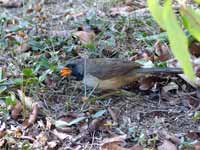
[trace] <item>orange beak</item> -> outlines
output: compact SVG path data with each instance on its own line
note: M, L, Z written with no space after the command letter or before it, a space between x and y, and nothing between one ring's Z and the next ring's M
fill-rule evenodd
M66 67L64 68L60 71L60 75L63 77L67 77L71 75L72 74L72 70L69 68Z

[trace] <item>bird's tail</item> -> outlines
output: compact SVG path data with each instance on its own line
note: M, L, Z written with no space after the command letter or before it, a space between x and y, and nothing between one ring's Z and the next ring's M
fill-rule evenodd
M183 70L180 68L141 68L134 70L136 73L140 73L155 74L183 74Z

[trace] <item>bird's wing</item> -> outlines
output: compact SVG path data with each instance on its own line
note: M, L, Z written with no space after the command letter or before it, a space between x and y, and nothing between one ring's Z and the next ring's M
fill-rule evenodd
M98 78L103 80L108 79L119 76L122 76L133 70L141 67L141 64L134 62L120 59L106 58L100 58L96 59L87 59L86 62L86 73L90 74Z

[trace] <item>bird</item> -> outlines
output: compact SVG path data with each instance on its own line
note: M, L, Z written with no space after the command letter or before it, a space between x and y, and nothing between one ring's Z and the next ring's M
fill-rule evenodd
M84 84L92 88L97 88L105 90L115 90L130 84L135 81L137 81L142 77L149 77L150 75L167 74L182 74L183 72L181 68L144 68L143 65L137 62L133 61L126 60L118 58L79 58L81 59L76 59L69 61L61 71L62 76L74 76L78 81L83 80Z

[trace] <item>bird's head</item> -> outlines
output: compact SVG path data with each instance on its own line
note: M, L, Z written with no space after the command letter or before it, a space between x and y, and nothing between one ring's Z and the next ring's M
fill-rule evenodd
M76 80L82 80L84 75L84 69L83 71L84 67L83 64L80 62L74 61L70 61L70 63L69 61L61 71L61 76L63 77L67 77L72 76L76 77Z

